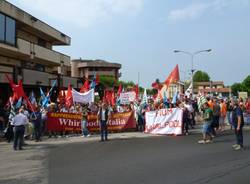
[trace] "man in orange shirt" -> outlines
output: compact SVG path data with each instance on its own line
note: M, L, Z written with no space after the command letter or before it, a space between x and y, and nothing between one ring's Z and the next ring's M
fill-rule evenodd
M213 110L214 104L214 100L212 98L208 98L207 100L208 102L209 108Z
M221 131L225 130L225 118L227 114L226 104L222 98L220 101L220 110L221 110L219 122L220 128Z

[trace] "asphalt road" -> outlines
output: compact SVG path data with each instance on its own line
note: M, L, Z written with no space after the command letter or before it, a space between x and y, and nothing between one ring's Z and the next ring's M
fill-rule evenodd
M143 138L121 139L112 139L108 142L89 142L63 145L51 150L49 156L49 183L52 184L137 184L170 184L181 183L186 184L203 183L250 184L250 132L244 132L246 146L244 151L233 151L231 146L234 142L234 135L228 133L217 138L213 144L199 145L197 142L201 135L194 135L179 137L172 137L164 136Z

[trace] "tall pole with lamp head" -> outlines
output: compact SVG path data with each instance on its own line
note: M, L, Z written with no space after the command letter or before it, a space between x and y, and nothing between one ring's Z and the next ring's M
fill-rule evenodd
M202 50L194 52L190 52L179 50L174 50L175 53L183 53L189 55L191 58L191 80L192 90L192 94L193 96L194 88L194 84L193 77L195 70L193 64L194 66L194 56L200 53L205 52L211 52L212 50L213 49L209 49L205 50Z

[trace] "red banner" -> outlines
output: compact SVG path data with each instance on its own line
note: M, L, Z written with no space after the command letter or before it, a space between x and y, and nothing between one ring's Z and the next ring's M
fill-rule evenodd
M82 120L82 116L81 114L67 113L48 113L47 126L48 131L80 131L82 130L81 125Z
M112 114L111 118L108 123L108 130L111 131L123 131L127 129L132 129L136 128L136 123L133 112L126 112L124 113L118 113ZM95 114L89 114L88 117L87 129L91 132L99 131L100 124L101 123L97 122L97 115Z
M62 131L81 131L82 129L82 125L81 120L82 122L82 115L80 114L68 113L48 113L47 126L48 131L57 131L55 132ZM132 129L136 128L136 123L133 112L127 112L125 113L118 113L112 114L111 118L108 123L108 130L113 131L123 131L128 129ZM88 117L87 127L90 132L96 132L100 130L100 124L97 120L97 115L95 114L89 114Z

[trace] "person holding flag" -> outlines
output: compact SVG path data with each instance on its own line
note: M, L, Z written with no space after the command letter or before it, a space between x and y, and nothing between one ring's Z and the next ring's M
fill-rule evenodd
M33 121L32 122L34 128L34 132L35 140L37 142L41 141L42 124L42 114L40 110L40 108L38 105L35 107L35 111L34 115L33 115L29 118Z

